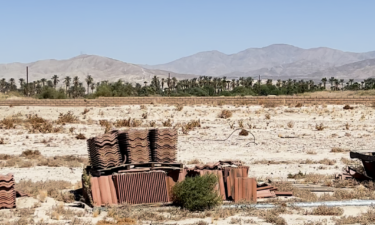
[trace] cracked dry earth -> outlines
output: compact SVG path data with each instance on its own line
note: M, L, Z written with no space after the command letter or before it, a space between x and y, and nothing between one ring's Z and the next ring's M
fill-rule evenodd
M0 154L19 155L26 150L37 150L45 157L72 155L80 157L87 157L86 140L76 140L76 135L81 133L88 138L104 133L105 128L99 125L99 120L107 120L113 122L119 119L133 118L142 121L141 127L149 127L151 121L156 121L156 127L162 127L162 122L170 119L173 126L180 127L193 120L200 120L201 126L192 130L185 134L179 129L178 160L188 165L191 161L212 162L224 159L242 160L250 167L249 176L256 177L259 181L274 180L287 180L288 174L303 173L314 173L330 175L341 172L345 164L343 159L350 159L347 150L366 149L373 149L375 142L375 112L373 108L362 105L356 105L350 110L344 110L342 105L324 105L296 107L281 106L273 108L265 108L261 106L209 106L205 105L193 106L184 106L179 112L175 106L160 105L130 106L99 108L88 108L89 112L82 114L85 108L33 107L0 107L0 120L11 117L25 119L27 114L36 114L40 117L52 121L56 121L60 113L73 112L80 122L62 125L63 129L58 133L30 133L23 125L18 125L13 129L0 129ZM32 181L63 180L75 183L81 179L82 167L60 167L34 166L21 168L17 165L6 166L6 160L2 160L0 174L13 173L16 181L31 179ZM34 205L38 200L31 197L17 198L17 206L21 208L36 207L36 211L33 215L34 222L40 220L64 224L64 219L57 219L47 215L51 207L60 204L56 200L49 198L40 204ZM288 224L304 224L309 220L322 220L329 224L333 223L330 216L288 215L282 215ZM85 210L84 220L94 224L106 216L106 211L95 217L90 210ZM353 209L345 207L345 215L358 213L366 209L359 207ZM227 119L217 118L223 109L232 111L232 116ZM180 224L193 224L202 219L189 219L176 222ZM251 132L248 136L239 136L241 120L243 128ZM212 221L217 224L229 224L232 218L228 217L224 220ZM266 224L262 219L254 217L251 223ZM330 152L334 148L340 149L345 152ZM322 125L323 130L318 131L315 125ZM0 210L2 214L13 210ZM212 222L210 218L205 218L206 222ZM325 163L325 159L330 159L329 163ZM18 217L11 217L10 222ZM244 218L242 224L247 223ZM68 130L73 127L73 132ZM147 118L143 118L146 112ZM310 163L305 162L310 159Z

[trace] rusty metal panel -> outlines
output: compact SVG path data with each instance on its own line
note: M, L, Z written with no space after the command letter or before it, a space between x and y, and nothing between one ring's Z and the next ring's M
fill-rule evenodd
M120 204L124 203L135 204L148 203L165 202L169 201L167 186L167 181L168 179L165 172L156 172L119 174L113 175L117 192L118 194L118 199Z

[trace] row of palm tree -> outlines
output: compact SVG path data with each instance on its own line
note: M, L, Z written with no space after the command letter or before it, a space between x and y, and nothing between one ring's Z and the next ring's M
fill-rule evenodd
M316 84L313 80L301 80L291 79L283 80L279 79L275 81L271 79L267 79L264 83L259 80L255 80L251 77L241 77L238 79L232 79L207 76L202 76L195 78L178 80L174 77L162 78L160 79L155 75L148 86L146 80L143 85L138 83L134 85L120 81L116 82L110 82L106 80L95 83L92 75L87 75L85 79L86 89L78 76L73 77L67 76L62 79L64 90L61 86L58 91L64 92L67 97L74 98L83 97L91 94L99 96L105 88L106 95L116 95L120 96L141 95L216 95L255 94L260 95L277 94L290 94L326 90L328 82L330 85L330 89L334 91L341 90L375 89L375 78L366 79L360 82L354 82L354 79L349 79L346 83L344 79L328 78L322 78L320 83ZM41 94L44 88L53 88L57 91L60 80L59 75L54 75L48 80L44 78L27 84L23 78L19 78L19 89L17 86L15 79L11 77L7 82L4 77L0 81L0 91L4 93L12 91L18 91L28 96ZM98 89L102 90L98 94Z

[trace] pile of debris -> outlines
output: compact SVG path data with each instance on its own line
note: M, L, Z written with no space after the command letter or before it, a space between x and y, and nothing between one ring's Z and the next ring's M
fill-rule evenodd
M186 167L182 164L176 162L178 134L176 129L168 128L161 129L131 129L119 131L113 131L109 134L89 139L87 143L91 164L87 167L82 180L86 202L96 206L110 205L127 203L132 204L155 203L166 203L172 200L171 191L175 184L182 181L187 177L201 176L207 174L213 174L219 178L216 188L222 199L236 202L256 202L258 198L274 197L279 195L290 196L292 193L279 193L276 188L270 186L258 185L255 178L248 178L249 166L245 166L241 161L226 160L203 165L199 164L192 167Z
M205 174L216 174L219 180L217 189L222 197L223 200L227 200L237 202L256 202L260 198L270 198L280 196L293 196L292 192L278 192L276 187L270 186L266 184L258 184L255 178L249 178L248 176L249 166L244 166L241 161L236 161L227 160L223 161L220 161L216 163L209 163L204 165L200 164L195 165L192 167L185 167L186 178L187 177L201 176Z
M336 179L346 180L347 179L354 179L358 181L362 181L373 180L375 179L375 151L371 151L365 150L367 151L351 151L350 154L350 158L354 159L358 159L362 161L363 167L359 167L355 168L349 166L344 169L344 173L336 175Z

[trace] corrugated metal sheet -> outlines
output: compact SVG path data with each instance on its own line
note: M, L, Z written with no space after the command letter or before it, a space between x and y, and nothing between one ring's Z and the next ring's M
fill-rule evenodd
M140 204L145 203L168 202L169 200L166 183L166 173L161 171L156 172L142 173L135 173L117 174L113 175L115 185L118 198L118 203Z

